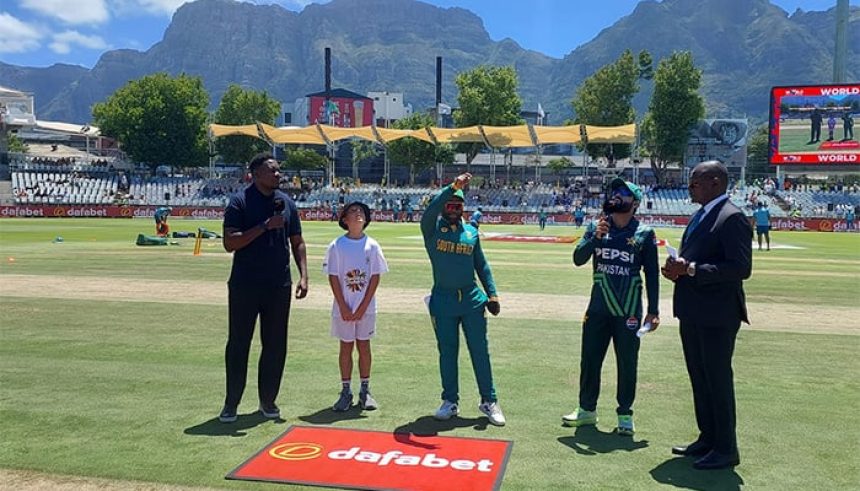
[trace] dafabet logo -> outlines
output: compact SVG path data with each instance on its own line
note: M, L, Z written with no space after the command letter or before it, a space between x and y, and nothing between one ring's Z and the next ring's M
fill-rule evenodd
M471 491L499 490L512 446L510 441L479 438L424 436L409 433L303 426L293 426L226 476L231 479L243 479L359 489L408 489L414 491L430 491L467 489Z
M329 460L349 460L381 466L395 465L402 466L419 466L427 468L450 468L455 470L466 471L491 472L494 464L491 459L483 458L476 461L468 459L448 459L440 457L433 453L427 453L423 455L409 455L397 450L390 450L383 452L378 452L363 450L359 447L352 447L348 449L337 449L325 454ZM273 458L290 461L299 461L313 459L323 455L323 446L314 443L296 442L294 443L286 443L274 446L268 452Z
M320 456L323 449L320 445L312 443L287 443L278 445L269 450L269 455L275 458L292 461L313 459Z

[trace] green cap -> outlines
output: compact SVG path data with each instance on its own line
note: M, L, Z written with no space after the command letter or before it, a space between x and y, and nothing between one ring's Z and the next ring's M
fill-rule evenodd
M455 198L465 201L465 199L464 194L462 190L455 190L453 193L452 198Z
M620 187L625 187L632 193L635 200L641 203L642 201L642 192L640 188L635 184L631 182L626 181L621 178L616 177L611 181L610 186L610 190L616 189Z

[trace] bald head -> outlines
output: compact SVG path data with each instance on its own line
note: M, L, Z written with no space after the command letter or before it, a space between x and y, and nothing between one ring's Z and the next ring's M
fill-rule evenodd
M704 205L719 196L726 193L728 182L728 171L724 164L715 160L699 163L693 170L690 177L690 182L688 186L692 201Z

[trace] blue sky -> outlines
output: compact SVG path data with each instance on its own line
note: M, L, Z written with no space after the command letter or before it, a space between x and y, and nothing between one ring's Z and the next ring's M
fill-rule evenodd
M110 49L129 48L144 51L160 40L172 14L186 0L0 0L0 61L23 66L49 66L55 63L66 63L92 67L103 52ZM512 38L522 46L559 58L588 41L622 17L631 13L639 0L602 0L587 3L581 0L520 0L505 2L505 9L498 8L499 0L424 0L440 7L458 6L473 11L481 17L492 39ZM808 11L825 10L835 5L837 0L771 0L790 14L798 8ZM313 0L249 0L259 4L279 4L288 9L298 11ZM850 5L860 5L860 0L851 0Z

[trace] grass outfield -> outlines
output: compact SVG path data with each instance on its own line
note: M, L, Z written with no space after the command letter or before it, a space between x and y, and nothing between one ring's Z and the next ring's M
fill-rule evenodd
M826 117L822 125L820 142L811 144L808 143L811 135L811 126L808 119L801 124L790 124L782 123L780 129L779 152L784 153L818 152L821 146L829 136ZM834 140L838 141L842 139L843 133L841 119L839 119L837 125L834 130ZM837 153L839 152L831 150L828 152Z
M743 328L738 338L735 366L742 464L733 471L693 472L689 460L673 458L668 449L696 436L691 396L670 301L671 285L661 279L663 327L643 340L636 411L637 434L631 439L614 435L614 360L611 349L604 366L604 386L598 409L602 418L596 430L562 428L559 417L576 406L581 317L590 287L590 269L571 267L571 244L483 243L502 297L502 315L490 320L490 340L497 388L509 425L489 428L477 409L477 392L464 346L461 361L462 418L436 426L426 418L438 406L440 389L435 342L420 296L430 288L430 272L417 224L372 224L368 232L382 244L392 272L383 277L379 297L379 335L374 341L374 393L382 408L378 412L337 415L329 410L338 393L337 342L329 336L330 293L320 268L326 244L342 232L334 223L304 223L309 250L310 297L293 303L287 367L279 401L286 423L265 422L255 416L256 366L252 361L239 424L221 425L216 419L223 397L223 352L226 335L226 282L231 262L218 241L207 241L202 256L192 256L193 240L183 239L180 246L142 248L132 245L138 232L152 233L152 221L89 219L4 219L0 221L0 412L3 423L0 468L163 484L240 489L308 489L223 480L223 476L294 423L392 431L398 428L434 430L444 435L509 439L515 442L502 489L646 489L682 487L696 489L860 489L860 439L855 410L860 400L860 234L773 232L774 251L754 253L754 275L746 284L753 326ZM174 230L220 229L220 222L173 221ZM483 231L541 234L532 226L485 226ZM548 227L545 235L578 235L573 227ZM664 229L657 234L677 245L681 229ZM250 359L258 358L257 340Z

